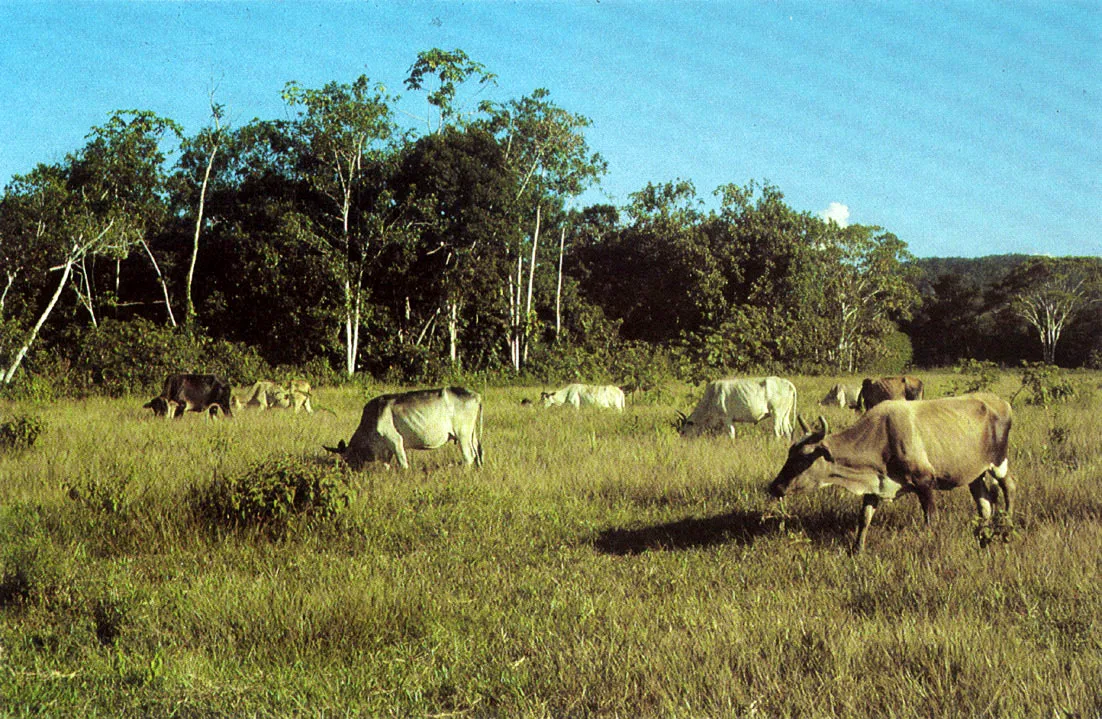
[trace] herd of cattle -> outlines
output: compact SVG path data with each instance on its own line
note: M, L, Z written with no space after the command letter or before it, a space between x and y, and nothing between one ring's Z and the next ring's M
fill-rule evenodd
M1000 489L1008 517L1013 509L1014 483L1009 474L1007 457L1011 416L1011 406L997 395L982 393L923 401L923 381L910 375L865 380L860 388L836 384L820 403L865 411L852 426L833 434L822 414L813 430L797 414L797 388L788 380L776 377L725 379L709 382L691 415L680 414L679 431L686 438L710 432L734 436L736 422L757 423L772 416L774 436L792 438L787 460L767 489L775 499L834 484L864 498L858 521L856 550L863 550L868 528L879 502L907 493L917 494L927 525L935 513L934 491L969 485L980 519L989 521ZM455 387L381 395L368 401L350 442L324 448L339 455L354 470L372 461L395 461L403 468L409 467L406 449L437 449L452 440L459 445L465 465L483 466L481 397L477 392ZM232 394L230 385L213 375L175 373L166 379L162 393L145 405L157 415L179 417L187 411L231 414L237 408L312 410L310 383L295 379L286 387L265 380L255 383L242 400ZM541 396L542 406L601 407L624 411L625 395L618 386L572 384ZM792 420L798 420L803 436L796 436Z

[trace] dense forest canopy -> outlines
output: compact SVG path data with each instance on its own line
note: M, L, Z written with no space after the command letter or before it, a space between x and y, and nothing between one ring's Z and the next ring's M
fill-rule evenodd
M0 199L0 385L38 374L70 374L75 386L98 384L123 392L153 381L160 368L223 370L241 382L281 365L335 379L360 374L414 383L465 374L550 380L572 377L639 382L662 371L693 379L728 371L846 372L948 364L970 357L1010 364L1036 359L1073 366L1102 363L1102 262L1097 258L914 259L903 240L884 227L838 224L789 207L780 188L753 180L716 187L711 203L685 180L659 181L640 187L626 206L581 205L578 198L600 181L606 163L585 138L588 119L558 106L545 89L505 103L483 102L475 112L462 112L456 98L466 89L494 82L493 74L462 52L435 49L418 54L404 83L409 93L424 93L431 113L422 127L403 127L385 87L364 76L311 89L289 81L283 93L288 118L231 126L212 96L210 123L190 136L173 120L135 109L115 112L62 161L42 164L8 182Z

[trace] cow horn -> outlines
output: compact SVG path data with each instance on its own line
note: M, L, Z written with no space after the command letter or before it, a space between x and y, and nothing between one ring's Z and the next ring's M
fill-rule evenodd
M824 416L820 414L819 421L822 427L822 431L824 436L829 433L829 426Z
M323 445L323 448L328 451L333 453L342 454L346 453L347 447L346 443L343 439L338 442L338 447L331 447Z
M804 433L807 434L811 432L805 421L802 415L797 415L798 422Z

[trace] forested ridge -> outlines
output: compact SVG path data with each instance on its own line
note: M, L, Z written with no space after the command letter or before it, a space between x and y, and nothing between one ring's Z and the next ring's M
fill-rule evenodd
M585 138L589 119L558 106L546 89L504 102L484 101L471 111L460 99L494 82L494 74L459 50L418 53L403 84L407 94L423 97L429 114L415 128L401 124L395 95L366 76L311 89L289 81L283 92L287 118L232 125L212 94L208 125L190 133L173 120L142 110L117 110L61 161L39 165L4 186L0 207L0 385L125 392L157 382L166 369L222 372L238 383L276 372L307 373L323 381L360 376L413 384L469 376L500 380L580 378L646 384L667 374L694 380L728 371L854 372L952 364L967 357L1014 365L1027 360L1078 366L1102 363L1102 262L1097 258L914 258L888 227L837 224L788 206L781 187L753 180L716 187L709 200L686 180L655 181L637 190L625 206L581 205L582 194L599 184L606 163Z

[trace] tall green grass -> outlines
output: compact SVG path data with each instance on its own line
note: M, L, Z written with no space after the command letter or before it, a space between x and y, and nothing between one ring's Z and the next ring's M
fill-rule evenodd
M939 493L940 518L927 532L915 499L906 497L878 511L864 556L850 555L859 499L828 489L775 505L764 495L788 448L765 426L739 428L736 438L680 439L672 427L676 409L691 410L695 390L669 386L618 413L521 406L539 390L480 388L485 400L485 468L462 468L457 447L411 454L412 469L335 473L350 501L340 512L307 514L275 530L265 523L210 521L194 498L217 483L244 481L273 460L330 476L323 445L350 438L366 396L349 391L319 390L331 414L245 413L230 421L154 421L139 398L0 407L0 414L36 415L48 427L30 449L0 454L0 714L14 716L197 716L818 717L1096 717L1102 712L1100 545L1102 441L1098 374L1077 376L1080 397L1052 408L1016 406L1010 463L1020 490L1014 533L985 547L975 538L969 492ZM824 414L837 429L855 420L854 412L816 406L834 378L795 378L804 416ZM927 375L929 395L945 392L955 377ZM994 389L1008 397L1018 386L1009 374Z

